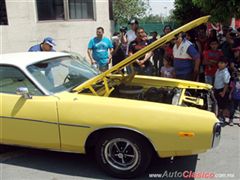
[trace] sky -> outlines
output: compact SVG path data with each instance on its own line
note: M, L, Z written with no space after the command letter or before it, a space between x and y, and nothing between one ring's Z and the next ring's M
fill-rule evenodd
M149 0L150 8L151 6L152 10L150 13L156 15L156 14L164 16L168 16L169 15L169 11L174 8L174 0Z

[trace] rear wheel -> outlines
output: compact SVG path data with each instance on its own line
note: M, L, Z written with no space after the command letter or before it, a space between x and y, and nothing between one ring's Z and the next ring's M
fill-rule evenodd
M104 171L112 176L120 178L128 178L135 177L140 174L144 172L148 166L150 162L152 154L152 150L150 146L145 139L140 136L136 134L125 131L112 131L103 135L97 144L95 151L97 160L100 165Z

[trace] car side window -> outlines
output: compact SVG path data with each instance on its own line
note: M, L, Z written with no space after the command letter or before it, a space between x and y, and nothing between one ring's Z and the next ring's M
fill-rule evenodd
M16 94L16 89L20 87L27 87L30 94L39 96L43 95L39 89L21 72L18 68L10 66L0 66L0 92L4 93L15 94Z

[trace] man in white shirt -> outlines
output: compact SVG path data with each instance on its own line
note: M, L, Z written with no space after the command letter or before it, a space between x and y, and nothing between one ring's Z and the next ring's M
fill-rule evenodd
M131 29L127 31L126 36L127 42L126 42L128 46L127 47L126 55L128 55L128 51L130 43L136 39L137 37L136 32L138 28L139 24L139 22L135 19L133 19L129 22L130 26Z

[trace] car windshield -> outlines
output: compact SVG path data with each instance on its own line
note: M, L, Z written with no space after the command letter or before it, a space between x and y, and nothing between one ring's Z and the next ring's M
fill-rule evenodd
M90 65L86 60L81 58L81 59L71 56L63 56L65 57L60 57L51 59L34 64L31 65L27 67L27 69L36 80L47 90L51 93L55 93L67 90L69 90L81 84L95 76L99 74L99 72L90 66Z

